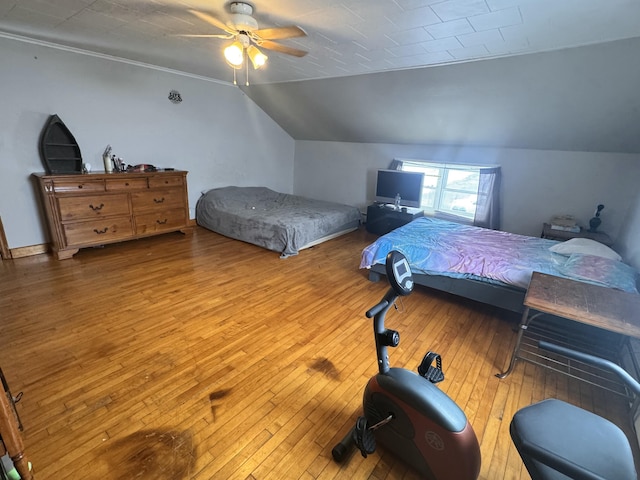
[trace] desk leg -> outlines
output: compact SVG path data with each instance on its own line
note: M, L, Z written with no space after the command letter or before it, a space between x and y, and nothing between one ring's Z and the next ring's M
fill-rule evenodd
M17 413L12 405L14 400L11 396L9 389L1 369L0 371L0 441L3 445L4 449L9 455L17 472L22 480L33 480L34 477L29 468L29 463L25 454L21 435L19 431L21 428Z
M517 337L515 345L512 353L510 362L507 370L501 373L496 374L496 377L502 379L506 378L513 370L517 359L521 344L524 333L527 330L528 326L533 319L542 313L538 313L530 317L529 316L529 307L526 307L523 313L518 329Z
M625 338L624 342L629 354L631 361L632 362L635 374L636 377L640 376L640 367L637 360L631 343L631 339L629 337L625 337ZM620 361L620 364L622 364L622 361Z
M33 475L29 470L27 458L24 453L24 446L18 428L17 421L6 396L5 392L0 392L0 434L5 447L16 469L20 475L21 479L28 480L33 479Z

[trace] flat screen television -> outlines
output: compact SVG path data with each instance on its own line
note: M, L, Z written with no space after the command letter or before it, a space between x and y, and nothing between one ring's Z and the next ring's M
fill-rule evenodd
M396 194L400 194L400 205L410 207L420 207L422 198L424 177L423 173L395 170L390 170L380 169L377 173L376 192L375 201L381 203L395 203Z

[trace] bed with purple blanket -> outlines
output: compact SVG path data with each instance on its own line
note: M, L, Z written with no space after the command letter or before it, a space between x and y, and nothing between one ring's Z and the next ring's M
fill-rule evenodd
M630 292L637 293L638 272L621 261L619 255L603 245L584 239L562 242L465 225L424 216L381 237L363 250L360 267L370 269L369 278L376 282L385 271L384 264L387 253L392 250L398 250L406 256L412 269L416 283L516 312L522 312L524 297L533 271L569 278Z

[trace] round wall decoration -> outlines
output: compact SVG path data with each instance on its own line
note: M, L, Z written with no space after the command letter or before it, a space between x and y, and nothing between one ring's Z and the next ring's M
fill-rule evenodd
M177 104L178 104L182 102L182 98L180 93L176 90L170 90L168 98L172 103Z

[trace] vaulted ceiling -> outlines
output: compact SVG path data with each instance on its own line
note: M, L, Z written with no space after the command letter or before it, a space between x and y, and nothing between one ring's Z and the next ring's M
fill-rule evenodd
M298 25L308 36L278 40L284 46L310 52L301 58L262 48L269 58L265 69L247 71L251 87L241 87L296 139L308 139L402 143L456 142L515 147L640 152L638 96L625 102L622 96L630 93L627 81L638 85L638 67L625 66L629 62L640 64L636 54L640 37L640 0L250 0L259 28ZM221 51L231 40L180 36L226 33L190 11L204 12L226 23L231 20L228 0L0 0L0 37L37 42L84 53L110 56L229 83L234 76ZM556 119L579 125L574 138L564 140L550 121ZM602 92L595 106L604 110L597 119L588 120L596 110L575 106ZM245 83L247 72L238 70L239 84ZM532 123L527 121L527 108L533 114ZM606 68L616 68L607 76Z
M260 28L297 24L308 33L307 37L282 40L283 44L310 52L304 58L266 51L270 58L266 69L249 73L251 83L255 84L335 77L444 64L566 48L640 36L640 2L635 0L256 0L249 0ZM179 34L221 34L225 33L189 12L194 10L210 14L224 22L230 21L229 0L0 0L0 31L191 73L224 81L232 81L232 72L222 57L222 49L230 41L216 38L186 38Z
M579 48L429 68L377 73L359 76L241 87L295 139L368 143L436 144L553 150L640 153L640 94L640 37Z

